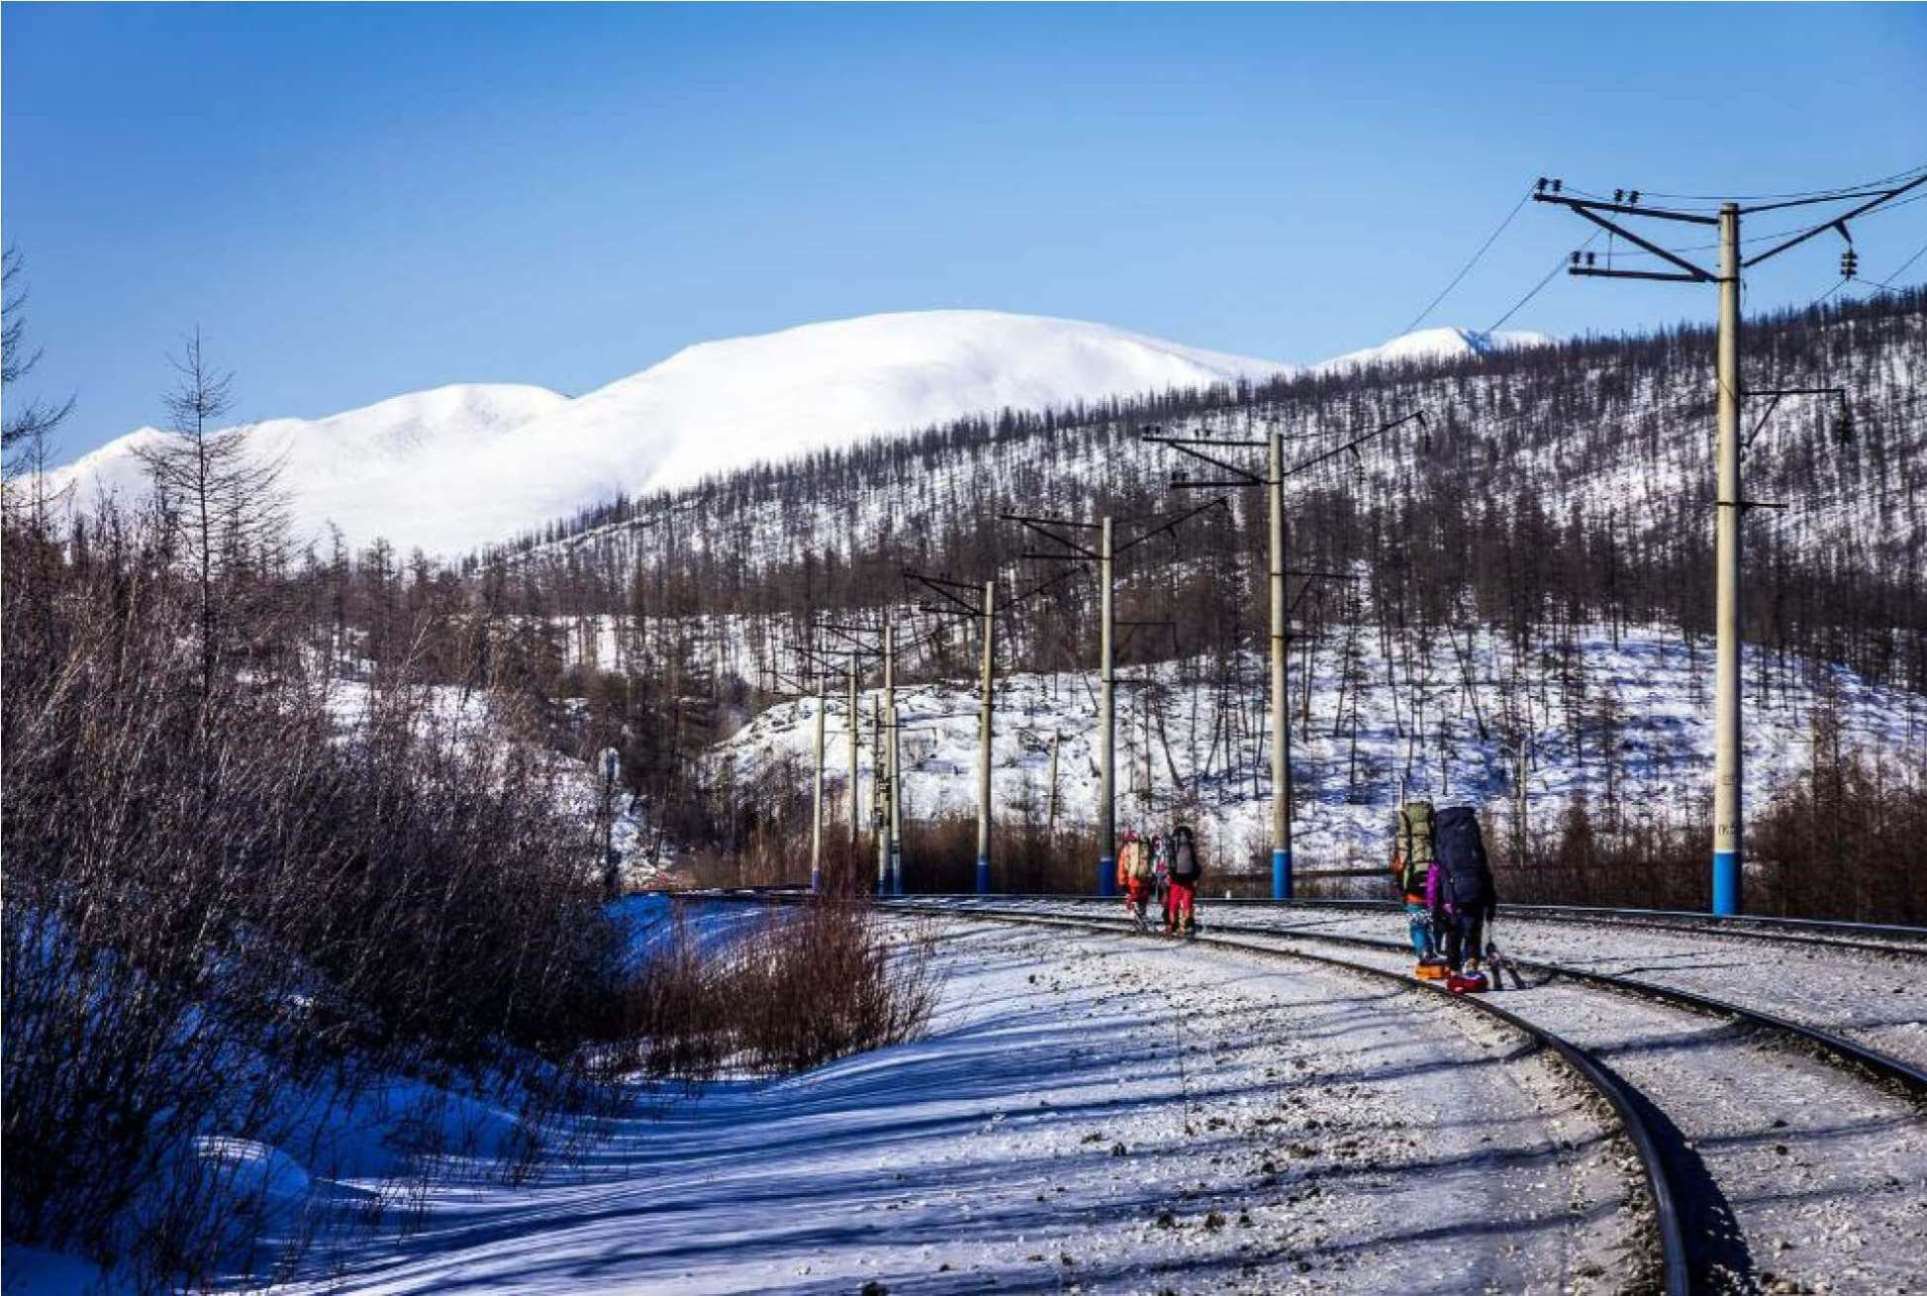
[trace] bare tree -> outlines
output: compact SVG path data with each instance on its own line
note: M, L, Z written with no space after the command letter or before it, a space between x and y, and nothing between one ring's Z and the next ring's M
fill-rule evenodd
M210 693L223 632L219 578L263 549L279 542L285 529L285 500L279 487L280 459L261 456L250 443L248 427L214 430L211 426L232 408L232 373L215 369L206 357L198 328L171 362L177 373L177 387L164 398L173 435L160 444L136 449L154 484L158 509L179 551L194 570L197 582L203 695Z
M75 403L71 397L56 407L37 398L17 407L10 399L0 422L0 451L6 455L5 470L8 479L25 472L34 478L35 520L44 522L45 493L43 483L47 454L46 437L69 415ZM20 281L24 262L17 247L9 246L0 257L0 317L0 389L9 392L34 369L42 355L38 349L26 350L26 289Z

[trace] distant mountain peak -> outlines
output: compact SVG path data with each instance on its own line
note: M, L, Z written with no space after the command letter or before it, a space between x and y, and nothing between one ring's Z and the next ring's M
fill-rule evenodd
M1305 372L1303 366L1197 348L1096 323L978 308L870 314L689 345L655 365L573 399L540 387L466 383L411 393L320 419L273 419L248 429L263 453L281 456L301 539L319 538L332 522L356 545L384 536L400 548L450 554L498 541L619 496L691 485L711 475L1010 408L1029 410ZM1427 329L1314 368L1486 353L1495 348L1543 342L1538 335ZM100 488L125 493L145 488L135 445L158 434L145 428L99 449L55 475L85 502Z

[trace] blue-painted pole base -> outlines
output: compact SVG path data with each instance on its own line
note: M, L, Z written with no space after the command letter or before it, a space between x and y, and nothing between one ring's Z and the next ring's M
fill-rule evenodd
M904 894L904 868L900 857L895 863L891 871L892 896L901 898Z
M1712 888L1712 913L1718 916L1735 916L1741 912L1741 864L1738 852L1716 852L1713 859Z
M1116 892L1116 876L1115 858L1111 856L1102 856L1098 863L1097 894L1102 897L1113 897Z
M877 892L880 897L888 898L898 893L895 882L894 871L886 870L884 876L880 879Z
M989 894L991 889L990 864L988 858L980 857L976 860L975 877L975 889L977 894L982 895Z
M810 884L810 889L811 893L816 894L821 892L821 875L819 870L813 870L811 875Z
M1290 851L1282 849L1274 849L1272 856L1272 898L1278 900L1291 900L1293 895L1292 860Z

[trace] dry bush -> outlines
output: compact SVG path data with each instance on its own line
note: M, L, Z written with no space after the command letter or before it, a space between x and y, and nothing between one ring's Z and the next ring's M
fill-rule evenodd
M668 931L625 992L624 1017L615 1031L629 1063L658 1077L698 1084L729 1068L770 1075L803 1070L846 1055L916 1038L926 1027L937 996L933 938L924 927L881 923L865 904L815 898L801 905L771 909L749 930L718 948L704 948L679 909Z
M235 1244L246 1208L193 1146L206 1133L274 1143L300 1160L317 1129L305 1095L352 1092L364 1074L489 1075L538 1108L584 1092L566 1076L615 976L615 930L602 911L586 826L560 810L552 765L526 751L502 751L431 720L424 692L399 684L374 693L366 720L344 732L312 654L277 613L273 560L223 562L224 638L207 650L201 592L182 577L162 531L106 513L82 543L60 544L9 517L4 536L8 594L1 607L6 878L0 951L4 1022L5 1237L84 1253L147 1286L200 1285ZM538 1056L561 1064L563 1079L537 1087Z

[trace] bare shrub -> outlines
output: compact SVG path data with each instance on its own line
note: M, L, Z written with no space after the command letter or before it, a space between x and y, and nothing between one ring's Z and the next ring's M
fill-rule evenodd
M561 810L551 761L440 722L402 668L345 727L315 656L275 613L273 557L226 567L214 578L255 584L246 641L221 635L210 663L199 574L184 575L161 527L106 511L78 541L57 544L34 524L5 526L6 599L0 605L7 885L0 913L0 1012L4 1012L4 1220L7 1239L80 1251L151 1286L202 1284L243 1233L250 1202L195 1147L209 1133L283 1147L299 1159L318 1130L313 1103L347 1102L367 1074L467 1075L512 1094L532 1130L552 1105L578 1102L594 1090L579 1049L616 982L615 930L603 913L586 824Z
M771 910L724 947L705 949L692 933L680 909L626 993L624 1018L617 1031L631 1063L658 1077L700 1083L728 1067L769 1075L803 1070L846 1055L915 1038L926 1028L939 988L934 969L934 940L923 926L883 922L864 904L819 899Z

